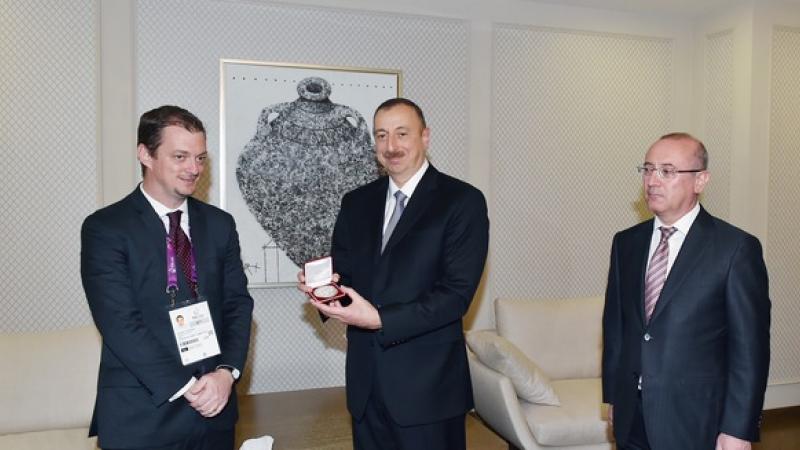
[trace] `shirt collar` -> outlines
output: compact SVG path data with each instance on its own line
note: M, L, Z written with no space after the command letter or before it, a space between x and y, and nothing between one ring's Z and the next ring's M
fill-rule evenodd
M139 187L141 191L147 200L156 212L159 217L163 218L167 216L167 214L180 209L183 213L181 216L181 221L188 220L188 202L186 198L178 208L173 209L167 207L151 196L145 191L142 184L140 183Z
M683 216L675 222L672 226L674 227L685 236L688 232L700 211L700 205L698 201L693 208ZM654 219L654 232L659 229L659 227L665 226L663 222L656 216Z
M415 190L421 179L430 165L427 159L425 159L422 165L414 175L404 184L402 188L398 188L394 181L393 181L390 176L389 181L388 197L393 196L397 190L401 190L405 194L407 198L410 198Z

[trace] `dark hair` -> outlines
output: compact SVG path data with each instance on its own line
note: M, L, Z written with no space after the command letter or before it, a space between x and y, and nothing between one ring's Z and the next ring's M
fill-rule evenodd
M179 126L191 132L206 132L202 121L190 112L180 107L171 105L165 105L146 112L141 116L138 128L138 136L137 145L142 144L146 147L152 156L161 143L163 129L168 126Z
M699 161L703 170L707 170L708 166L709 158L707 150L703 142L690 134L685 132L674 132L663 135L658 140L689 140L696 144L695 155Z
M400 97L396 97L385 101L378 106L373 117L373 122L374 124L374 119L378 112L382 110L387 110L399 105L404 105L409 107L413 109L420 121L423 129L427 127L424 115L421 109L417 104L410 100L405 98Z

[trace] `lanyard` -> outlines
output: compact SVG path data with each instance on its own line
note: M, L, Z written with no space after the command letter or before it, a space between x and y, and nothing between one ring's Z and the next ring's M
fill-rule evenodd
M169 295L170 293L173 305L178 288L177 261L175 244L170 239L167 235L166 240L167 286L166 291ZM187 280L196 293L197 281L197 275L195 259L193 249L190 253L190 280Z

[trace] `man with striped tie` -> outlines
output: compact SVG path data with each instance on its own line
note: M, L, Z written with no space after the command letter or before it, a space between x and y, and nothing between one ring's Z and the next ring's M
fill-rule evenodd
M603 401L610 405L610 416L619 450L670 450L749 449L758 436L769 365L770 307L767 272L759 239L709 214L698 201L710 177L707 151L701 141L686 133L672 133L662 137L650 147L640 168L646 204L655 217L619 233L613 239L604 314Z

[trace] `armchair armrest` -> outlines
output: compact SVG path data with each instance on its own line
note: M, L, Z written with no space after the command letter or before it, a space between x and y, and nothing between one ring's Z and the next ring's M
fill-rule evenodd
M518 448L529 450L541 448L535 441L520 406L516 392L509 378L481 363L472 352L468 350L468 358L472 383L475 409L479 416L495 431L508 442Z

